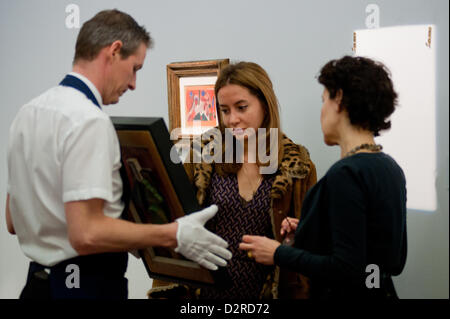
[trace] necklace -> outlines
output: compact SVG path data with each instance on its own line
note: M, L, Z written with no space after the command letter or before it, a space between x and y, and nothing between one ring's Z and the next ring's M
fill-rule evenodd
M383 148L381 145L377 144L371 144L365 143L358 146L357 146L345 154L343 158L353 155L360 150L368 150L372 152L380 152Z
M248 172L244 165L242 165L242 167L244 170L246 178L248 182L251 187L252 196L250 200L249 201L245 200L239 193L239 196L241 203L243 206L247 206L251 201L255 195L262 179L262 175L261 177L260 175L256 183L257 187L255 188L253 184L252 184L247 172Z

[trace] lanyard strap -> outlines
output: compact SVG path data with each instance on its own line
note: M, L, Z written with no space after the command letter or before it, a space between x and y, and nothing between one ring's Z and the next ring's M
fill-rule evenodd
M94 103L97 107L101 108L97 100L92 92L86 84L78 78L74 76L70 75L66 75L66 76L60 83L60 85L74 88L85 94L86 97ZM131 196L126 177L126 173L123 166L121 167L120 173L123 184L122 200L125 204L125 208L121 216L124 217L124 214L128 209L129 200Z
M66 75L66 77L58 84L60 85L74 88L80 91L81 92L98 107L101 109L101 108L97 100L92 92L89 88L83 81L76 77L71 75Z

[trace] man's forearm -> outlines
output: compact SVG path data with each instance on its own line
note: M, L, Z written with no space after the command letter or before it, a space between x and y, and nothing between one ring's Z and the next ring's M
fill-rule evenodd
M95 228L89 232L91 238L88 238L88 245L94 249L98 249L106 251L120 251L134 249L138 249L156 246L176 248L176 236L177 224L173 223L161 225L147 224L138 224L118 219L111 218L103 216L101 221L97 221Z
M90 254L104 252L124 251L149 247L153 246L172 247L177 247L176 235L178 224L174 223L161 225L149 224L138 224L123 220L109 217L104 215L103 210L103 200L97 199L66 203L65 206L69 240L74 249L80 254Z
M104 252L111 252L126 251L136 249L141 249L155 246L175 248L177 244L176 239L177 224L173 223L161 225L145 224L138 224L118 219L103 216L102 218L95 221L84 233L85 235L80 242L76 243L74 248L82 255Z

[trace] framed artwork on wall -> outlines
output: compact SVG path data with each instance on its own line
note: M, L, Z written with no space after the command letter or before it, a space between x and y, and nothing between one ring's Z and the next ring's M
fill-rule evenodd
M175 140L186 137L198 136L210 129L219 125L218 111L214 91L214 86L218 75L221 69L229 64L229 59L214 60L183 62L178 62L167 65L168 96L169 112L169 128L171 132L176 129Z

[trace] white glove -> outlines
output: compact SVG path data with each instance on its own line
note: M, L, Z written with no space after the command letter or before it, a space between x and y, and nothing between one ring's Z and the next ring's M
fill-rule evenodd
M226 249L228 243L220 237L209 231L204 228L204 224L217 213L218 209L217 205L211 205L211 206L200 211L176 219L178 226L176 237L178 245L175 249L175 252L180 253L187 258L192 260L204 267L210 270L216 270L218 269L217 265L222 266L226 266L227 264L226 260L231 259L232 253Z

